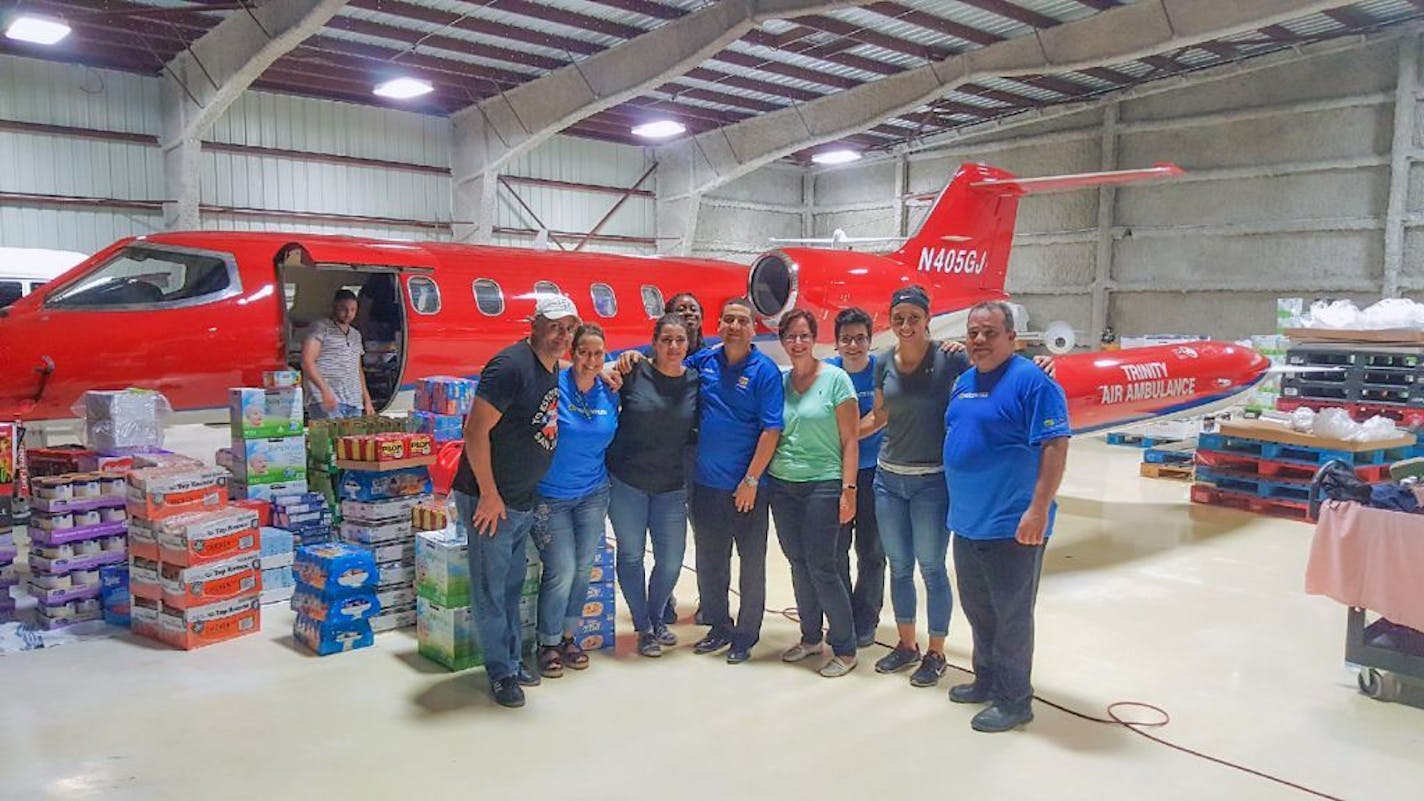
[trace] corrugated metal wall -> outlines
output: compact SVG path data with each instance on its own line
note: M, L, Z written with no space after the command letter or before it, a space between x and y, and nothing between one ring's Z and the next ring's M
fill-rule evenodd
M201 226L216 230L293 230L415 240L449 240L451 219L450 122L441 117L251 91L229 109L206 136L200 163ZM15 57L0 57L0 193L96 198L157 203L166 199L161 152L155 142L161 131L161 82L158 78ZM78 208L15 198L0 202L0 245L94 251L119 238L162 230L162 215L157 209ZM652 150L557 136L506 168L507 175L618 188L632 187L653 166ZM511 188L552 231L584 232L592 228L619 200L618 194L524 183L501 188L496 225L510 230L540 227L511 195ZM600 231L629 242L592 241L587 250L651 254L656 222L652 197L629 196ZM4 123L54 125L139 136L141 141L120 141L43 132L3 130ZM529 236L499 236L496 243L527 248ZM642 185L649 191L656 186L654 173Z
M505 171L508 175L556 181L631 189L654 165L653 150L577 138L559 136L511 163ZM514 183L499 187L496 224L499 228L538 230L542 225L552 231L589 232L619 201L619 196L611 193ZM655 229L655 203L652 197L630 195L604 225L599 234L637 238L651 238ZM647 254L655 252L651 244L592 241L583 249L604 252ZM525 248L531 243L528 236L499 235L494 243ZM656 187L656 172L645 179L640 188L651 191ZM529 206L529 211L520 206L520 200Z
M159 84L155 79L104 70L11 57L0 57L0 121L69 126L156 136L159 130ZM161 200L163 196L162 160L158 148L136 143L105 141L0 130L0 192L114 198L129 200ZM140 210L81 210L0 202L0 245L65 249L92 252L121 237L148 233L161 227L161 215Z

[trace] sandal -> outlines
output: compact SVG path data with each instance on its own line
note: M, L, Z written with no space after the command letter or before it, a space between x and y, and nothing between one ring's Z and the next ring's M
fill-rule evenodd
M576 670L582 670L587 668L589 663L589 657L573 638L565 637L559 647L563 659L567 666Z
M562 677L564 665L560 647L553 646L540 646L538 653L538 662L540 674L545 677L552 678Z

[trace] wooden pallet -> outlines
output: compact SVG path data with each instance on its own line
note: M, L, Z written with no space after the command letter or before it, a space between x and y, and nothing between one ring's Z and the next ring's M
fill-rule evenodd
M1306 522L1310 521L1307 503L1295 501L1264 498L1221 490L1210 485L1202 484L1192 484L1189 497L1193 503L1220 506Z
M1194 466L1189 463L1184 464L1174 463L1162 463L1142 462L1140 466L1140 476L1152 478L1166 478L1192 481L1194 474Z

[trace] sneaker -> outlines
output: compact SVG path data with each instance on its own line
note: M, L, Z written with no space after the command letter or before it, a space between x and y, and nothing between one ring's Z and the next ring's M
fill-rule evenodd
M897 645L890 653L883 657L875 663L875 670L880 673L893 673L901 670L920 661L920 653L917 645L908 648L903 645Z
M751 658L750 647L743 647L733 645L727 653L726 660L728 664L740 664L746 662Z
M639 632L637 649L639 654L646 657L660 657L662 654L662 646L657 638L656 633L648 632Z
M676 634L670 631L667 624L659 623L653 626L652 633L659 644L669 647L674 646L678 644L678 638Z
M677 623L678 619L676 608L677 600L675 596L670 596L662 615L662 622L666 625L671 625Z
M855 657L851 657L847 660L841 657L834 657L820 668L818 672L820 676L830 678L840 677L846 675L854 669L858 663Z
M986 703L992 700L988 686L982 686L976 682L957 685L951 688L948 695L950 701L963 704L977 704Z
M731 639L727 636L720 633L713 632L704 637L704 638L694 645L694 652L698 654L707 654L716 652L731 645Z
M490 694L494 701L501 706L511 708L524 707L525 701L524 693L516 678L512 676L492 681L490 685Z
M1016 710L995 704L977 714L971 719L971 727L976 731L988 733L1004 732L1028 723L1032 721L1034 717L1030 706L1026 705L1021 709Z
M931 651L926 653L917 669L913 673L910 680L911 685L917 687L929 687L937 685L946 668L946 660L943 654L936 651Z
M542 680L539 675L530 670L526 665L521 662L516 673L513 677L520 686L528 687L539 686Z
M824 647L819 643L812 645L803 642L799 642L781 655L782 662L792 663L801 661L812 656L819 655L824 652Z

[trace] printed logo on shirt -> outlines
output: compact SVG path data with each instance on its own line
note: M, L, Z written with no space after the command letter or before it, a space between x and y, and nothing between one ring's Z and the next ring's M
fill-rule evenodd
M1058 421L1051 418L1045 419L1044 424L1045 427L1051 427L1057 424Z
M959 397L966 399L976 399L987 398L991 395L986 392L964 392Z
M541 401L539 406L531 420L531 425L537 429L534 437L536 442L547 451L553 451L556 445L558 429L557 422L557 414L559 394L557 387L548 391Z
M737 384L738 389L746 389L749 385L750 380L749 376L743 375L738 379Z

